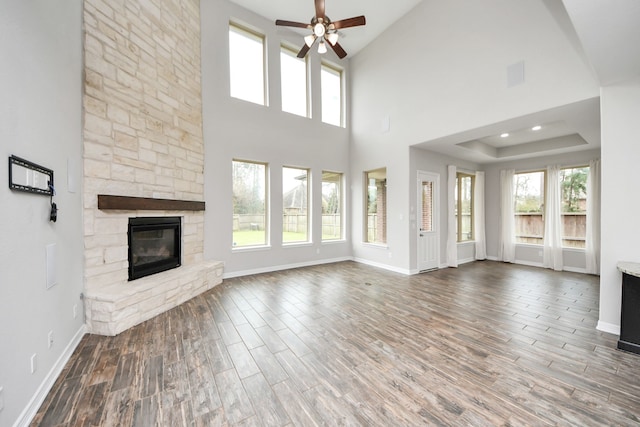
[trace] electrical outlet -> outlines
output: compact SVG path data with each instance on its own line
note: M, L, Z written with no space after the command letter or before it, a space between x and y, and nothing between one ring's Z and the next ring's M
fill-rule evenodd
M31 357L30 360L31 370L31 374L33 374L36 372L37 368L37 354L34 353Z
M76 319L77 317L78 312L77 314L78 307L77 304L74 304L73 307L73 318Z
M49 331L48 336L48 348L50 349L52 346L54 342L53 333L53 331Z
M0 387L0 410L1 412L4 408L4 402L3 387Z

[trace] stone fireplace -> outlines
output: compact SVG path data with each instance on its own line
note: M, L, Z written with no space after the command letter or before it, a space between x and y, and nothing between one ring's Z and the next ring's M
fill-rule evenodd
M195 0L129 0L109 3L98 0L84 0L84 24L83 164L85 307L87 326L91 333L114 335L175 306L222 282L222 263L204 260L204 145L202 131L202 106L200 64L200 29L199 2ZM129 281L128 243L127 232L130 217L179 217L181 222L181 250L179 267Z

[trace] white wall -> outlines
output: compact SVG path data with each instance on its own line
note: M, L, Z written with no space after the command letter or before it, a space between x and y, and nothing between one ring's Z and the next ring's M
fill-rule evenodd
M3 389L4 408L0 413L0 425L8 426L21 419L21 413L37 410L37 399L44 396L38 388L50 386L57 372L67 357L83 331L82 303L79 298L82 288L81 147L81 24L82 2L77 0L63 2L4 0L0 5L0 142L0 276L0 385ZM56 193L54 200L59 207L58 222L49 222L49 197L8 190L7 158L11 155L22 157L53 170ZM57 246L57 286L45 290L46 265L45 246L54 242ZM31 375L29 358L37 353L37 371ZM50 330L55 334L52 349L47 347L47 335ZM73 318L73 305L78 305L78 317Z
M495 163L485 167L486 203L486 220L487 254L490 258L496 258L498 254L499 241L498 239L501 221L500 206L500 189L499 178L500 170L507 169L514 169L518 172L544 169L550 165L558 165L568 167L586 165L591 160L600 158L600 149L540 157L514 161ZM536 266L543 266L542 246L517 244L516 249L516 262ZM563 249L563 255L564 269L581 272L585 270L585 254L583 249Z
M280 42L285 38L294 46L302 45L302 37L282 28L277 29L273 23L226 1L212 2L201 2L203 107L205 150L205 196L207 207L205 214L205 258L225 261L225 277L259 271L266 271L288 266L323 262L352 256L349 240L336 243L320 244L319 239L321 232L321 174L323 170L342 172L349 178L349 130L321 123L320 110L320 57L314 50L310 55L312 110L312 119L304 118L281 111L279 54ZM242 250L232 251L232 196L231 167L232 159L250 160L269 163L271 230L270 248L250 251ZM269 107L262 106L231 98L229 94L228 23L231 18L266 34L267 50ZM288 247L282 246L282 186L281 169L283 165L311 169L311 198L313 243ZM348 62L338 60L331 52L323 56L342 66L348 66ZM347 196L350 188L345 184Z
M438 2L426 1L421 3L366 48L351 59L352 83L352 172L351 177L354 254L356 258L382 264L389 268L410 271L413 256L409 251L415 250L409 224L399 218L408 218L414 195L415 180L408 147L428 141L599 96L599 90L591 71L543 2L531 0L515 2L508 0L489 0L481 2L453 0ZM388 233L389 247L386 251L362 245L362 171L387 166L389 184L389 216ZM506 82L507 67L521 60L525 65L525 83L508 89ZM387 130L382 125L388 122L391 127Z
M600 317L598 328L606 331L618 333L620 324L621 288L621 275L616 268L616 264L620 261L640 262L640 230L638 223L640 208L640 200L636 178L640 154L640 77L634 80L602 88L601 100L602 110L601 116L602 134L602 204L601 215L602 233L601 242Z

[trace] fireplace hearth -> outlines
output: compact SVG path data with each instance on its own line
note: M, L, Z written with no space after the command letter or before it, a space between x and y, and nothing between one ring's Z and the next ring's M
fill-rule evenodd
M128 235L128 243L129 281L179 267L181 263L181 217L136 217L129 218Z

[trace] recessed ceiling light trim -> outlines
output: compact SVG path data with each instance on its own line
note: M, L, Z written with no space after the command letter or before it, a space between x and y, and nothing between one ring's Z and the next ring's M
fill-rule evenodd
M534 126L530 129L533 131L539 131L542 127L539 125L535 125L537 126Z
M499 136L502 138L507 138L509 135L509 133L505 133L507 132L503 133Z

